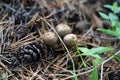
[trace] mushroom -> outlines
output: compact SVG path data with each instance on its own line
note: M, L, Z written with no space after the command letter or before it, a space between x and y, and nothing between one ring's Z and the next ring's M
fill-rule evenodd
M70 27L71 26L69 26L65 24L59 24L56 26L56 30L60 36L61 37L63 37L68 34L72 32L72 31Z
M47 45L53 46L58 43L59 40L58 39L57 35L55 33L51 32L48 32L44 34L42 38L44 43Z
M66 46L71 47L75 46L77 43L77 36L74 34L67 34L63 39L64 42Z

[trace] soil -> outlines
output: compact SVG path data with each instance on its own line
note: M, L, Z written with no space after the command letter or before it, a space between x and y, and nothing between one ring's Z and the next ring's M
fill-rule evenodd
M63 23L67 25L72 29L71 33L76 35L78 40L77 41L76 45L79 47L85 47L90 49L93 48L101 46L107 47L111 47L116 48L116 50L112 52L103 53L100 55L104 60L108 58L120 50L120 43L119 39L115 37L99 31L96 29L99 28L111 29L112 25L108 21L104 20L100 17L99 12L103 12L107 14L111 11L103 7L103 5L107 4L111 5L116 1L120 7L120 1L118 0L0 0L0 80L72 80L74 79L73 72L73 68L71 58L71 56L75 64L75 68L78 79L79 80L90 80L92 69L93 71L93 63L94 58L90 56L83 56L83 58L87 65L85 68L80 57L76 55L77 52L75 47L72 48L70 47L67 48L70 53L70 56L69 54L62 43L63 38L58 38L60 39L58 43L53 46L46 45L43 40L43 34L50 31L56 33L55 29L57 25ZM120 80L120 63L116 60L113 57L112 59L105 63L103 67L103 79L100 80ZM101 68L102 67L98 66L99 76L99 80L100 78ZM119 14L116 15L120 16Z

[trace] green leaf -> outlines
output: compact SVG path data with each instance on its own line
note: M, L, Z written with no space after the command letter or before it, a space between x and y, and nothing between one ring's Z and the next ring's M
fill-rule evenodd
M113 20L118 20L118 16L112 13L110 13L108 14L109 18L111 18Z
M97 68L94 68L91 75L91 79L89 80L98 80L98 72Z
M109 5L104 5L105 8L109 9L114 12L113 6L112 6L108 4Z
M118 4L119 3L115 2L114 1L113 6L114 13L116 13L116 12L118 8Z
M111 35L113 36L120 37L120 33L118 33L114 31L106 29L100 28L96 29L98 30Z
M101 47L89 49L79 47L79 51L80 50L84 53L80 55L92 56L98 58L99 58L101 57L97 54L101 54L101 53L113 50L113 48L105 47Z
M117 22L115 26L119 28L120 28L120 22Z
M114 57L116 60L117 61L120 63L120 55L114 55Z
M84 53L80 55L91 56L98 58L100 58L100 56L98 55L89 54L90 50L90 49L83 47L79 47L78 49L82 52Z
M93 62L94 67L97 66L99 66L102 62L102 58L96 58Z
M117 8L116 13L119 13L120 11L120 7L118 7L118 10Z
M116 21L110 18L110 19L112 26L114 26L118 23Z
M109 20L109 16L101 12L99 12L100 16L104 19Z
M120 27L116 27L115 32L119 34L120 32Z
M85 47L78 47L78 50L83 51L81 52L85 53L89 51L89 49Z
M91 54L90 55L89 52L85 53L84 53L80 55L88 56L92 56L96 58L101 58L99 55Z
M109 5L109 4L103 6L108 9L110 9L113 13L114 11L114 15L115 14L120 12L120 9L117 2L114 2L113 5Z
M112 49L114 48L106 47L100 47L96 48L92 48L90 51L91 54L100 54L106 52L114 50Z
M119 34L120 32L120 27L116 27L115 32ZM120 39L120 35L118 38Z

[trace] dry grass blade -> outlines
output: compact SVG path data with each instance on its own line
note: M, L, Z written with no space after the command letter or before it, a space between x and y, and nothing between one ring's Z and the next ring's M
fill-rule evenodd
M1 22L8 16L8 13L6 14L1 18L3 19L0 19L0 23Z
M36 33L32 33L28 35L14 43L13 43L6 49L15 51L20 47L34 43L38 41L40 39L36 37L38 36L31 36Z
M0 35L2 33L4 29L2 28L4 27L0 26Z
M6 70L10 75L11 73L11 71L7 68L8 67L4 65L1 61L0 59L0 65L4 70L5 68L5 72Z
M37 18L39 13L37 12L28 23L29 25L34 24Z

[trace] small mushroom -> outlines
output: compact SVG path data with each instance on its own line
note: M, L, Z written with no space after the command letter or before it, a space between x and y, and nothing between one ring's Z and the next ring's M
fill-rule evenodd
M44 34L42 38L43 38L43 41L46 45L53 46L58 43L58 38L56 34L52 32L48 32Z
M72 32L71 28L67 25L65 24L59 24L56 26L56 30L60 36L61 37L63 37L68 34Z
M70 47L74 47L77 43L77 36L74 34L67 34L63 39L64 42L66 46Z

